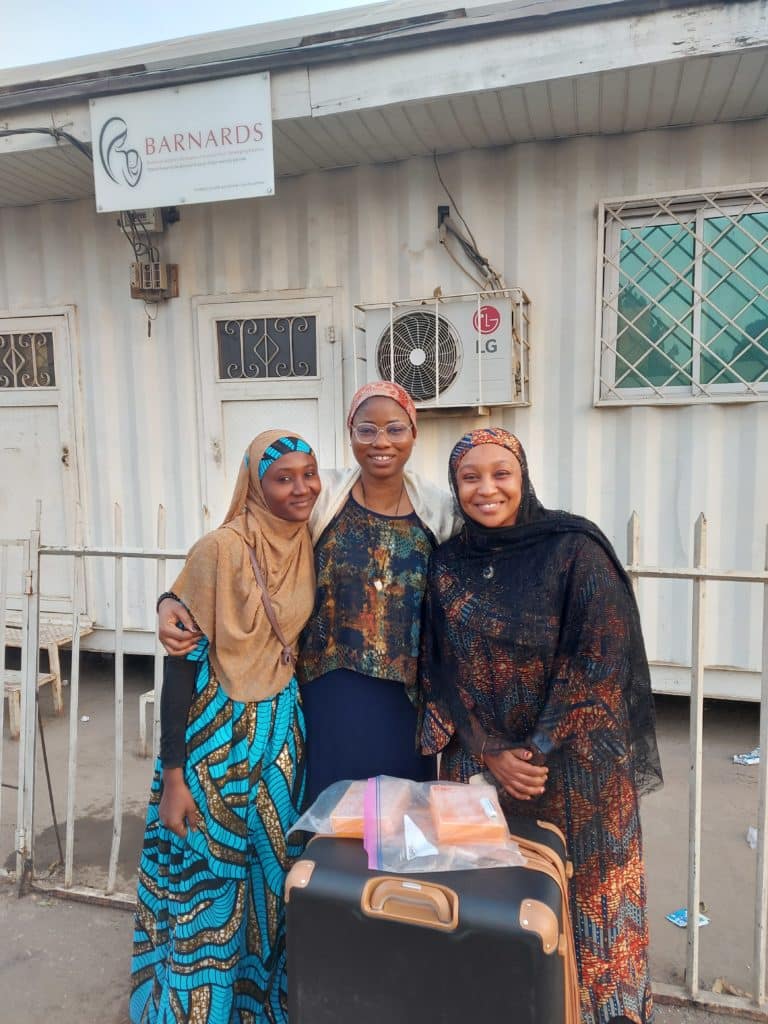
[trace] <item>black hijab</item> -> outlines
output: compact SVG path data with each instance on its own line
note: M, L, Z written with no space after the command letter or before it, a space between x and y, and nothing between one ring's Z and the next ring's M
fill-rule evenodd
M453 548L452 557L467 561L466 569L479 560L518 553L524 557L526 548L533 547L565 534L581 534L593 540L608 556L626 590L628 615L628 665L622 679L622 696L626 706L631 756L638 793L650 792L662 784L662 775L655 733L655 709L638 608L632 584L611 543L601 530L590 520L563 511L546 509L539 500L530 479L525 451L518 438L502 428L482 428L464 435L454 447L449 458L449 472L451 487L464 523L460 543ZM461 507L458 497L457 471L466 453L481 444L495 444L512 452L520 464L522 475L521 501L514 526L486 528L472 520Z

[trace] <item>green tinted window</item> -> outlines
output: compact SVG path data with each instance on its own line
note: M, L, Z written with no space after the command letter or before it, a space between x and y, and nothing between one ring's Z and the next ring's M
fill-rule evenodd
M702 289L704 297L701 313L701 381L706 384L758 383L768 381L768 213L754 213L735 218L721 217L707 218L703 224Z
M693 225L674 224L621 229L615 385L620 388L648 387L649 383L658 387L689 385L692 366L694 251Z

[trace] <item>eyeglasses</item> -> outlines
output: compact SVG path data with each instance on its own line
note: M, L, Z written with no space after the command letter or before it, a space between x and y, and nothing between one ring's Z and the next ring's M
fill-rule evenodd
M361 444L368 445L374 443L383 432L391 442L402 442L412 431L409 425L401 421L394 421L381 428L372 423L364 422L352 426L352 433L357 441Z

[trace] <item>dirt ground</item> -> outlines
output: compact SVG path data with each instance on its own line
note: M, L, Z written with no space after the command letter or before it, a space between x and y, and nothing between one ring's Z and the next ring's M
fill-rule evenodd
M0 992L0 1021L40 1024L50 1018L61 1024L125 1024L132 920L127 911L60 900L36 891L19 900L12 876L0 880ZM758 708L754 705L708 702L705 714L704 816L702 901L711 923L701 930L701 987L708 990L719 977L740 989L751 989L756 854L746 842L747 828L757 822L757 769L733 765L732 754L751 750L758 743ZM664 789L644 801L643 816L648 874L652 972L655 983L683 982L687 934L665 920L665 915L686 903L687 859L688 707L682 698L663 698L658 701L659 738L666 781ZM113 663L109 656L85 655L82 665L78 720L79 747L74 858L76 884L104 886L113 831L114 753ZM132 893L152 761L138 756L138 697L152 685L150 660L130 657L126 662L124 762L122 777L124 800L117 891ZM54 717L49 695L42 690L41 702L56 814L60 823L65 818L68 715ZM18 744L9 739L6 724L3 748L2 805L0 816L0 866L12 873L16 791ZM38 747L39 779L36 813L35 863L37 875L55 881L60 875L57 845ZM697 1008L660 1005L656 1024L711 1024L721 1018Z

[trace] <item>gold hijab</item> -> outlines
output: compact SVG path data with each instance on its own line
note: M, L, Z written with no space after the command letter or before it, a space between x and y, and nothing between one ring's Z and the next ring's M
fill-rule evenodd
M172 587L210 642L209 658L216 676L229 697L238 701L267 700L286 686L293 675L293 665L281 663L282 646L268 620L246 546L252 547L266 583L278 622L287 641L294 649L301 631L313 610L315 591L314 559L308 524L285 521L269 510L258 474L263 458L273 462L289 449L271 448L280 438L301 440L289 431L272 430L261 433L251 443L242 462L230 506L221 527L200 539L190 550L184 568Z

